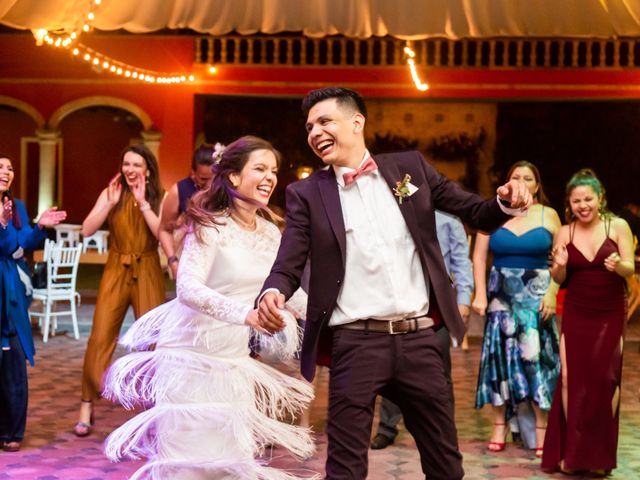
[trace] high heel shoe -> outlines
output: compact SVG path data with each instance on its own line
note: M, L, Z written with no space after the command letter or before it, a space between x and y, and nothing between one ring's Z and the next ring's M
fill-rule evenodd
M539 447L537 445L535 449L534 448L535 455L537 458L541 458L543 456L543 452L544 440L543 438L543 445ZM539 430L544 430L546 433L546 427L536 427L536 431Z
M86 437L92 432L94 424L94 414L92 405L92 401L81 400L82 403L87 403L91 404L91 410L90 419L89 423L84 422L79 420L74 427L73 431L76 436L81 437Z
M488 451L493 452L499 452L503 451L506 447L506 438L508 431L505 423L494 423L494 428L500 426L504 427L504 437L502 442L490 441L487 446Z

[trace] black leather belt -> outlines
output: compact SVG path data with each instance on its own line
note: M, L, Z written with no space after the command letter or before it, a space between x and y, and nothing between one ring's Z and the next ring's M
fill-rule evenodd
M390 335L404 334L411 333L430 328L437 324L433 318L426 316L394 320L386 320L370 319L358 320L350 323L334 326L335 329L367 331L382 333L387 333Z

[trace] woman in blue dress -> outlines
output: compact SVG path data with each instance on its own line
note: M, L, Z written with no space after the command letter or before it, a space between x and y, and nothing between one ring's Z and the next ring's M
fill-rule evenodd
M11 160L0 153L0 193L2 200L0 210L0 336L1 343L0 358L0 448L9 452L19 450L25 432L28 396L26 360L33 366L35 350L28 313L28 301L25 288L18 270L18 261L22 261L22 250L34 250L46 236L43 228L57 224L66 218L66 212L50 208L42 214L36 227L31 228L24 204L19 200L13 198L10 189L14 176Z
M558 285L551 282L548 260L554 237L561 226L557 213L547 205L538 169L530 162L522 161L513 165L506 178L525 182L534 198L534 203L526 216L513 217L491 235L478 232L473 257L473 264L476 293L472 306L475 312L486 317L476 398L476 409L491 403L493 411L493 430L487 450L494 452L503 451L508 428L505 421L514 418L523 402L530 403L535 413L535 456L541 456L548 414L559 370L558 332L555 323L555 300ZM487 285L486 274L487 258L489 249L493 255L493 263Z

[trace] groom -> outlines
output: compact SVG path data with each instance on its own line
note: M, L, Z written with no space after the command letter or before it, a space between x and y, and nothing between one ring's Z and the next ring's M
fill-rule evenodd
M317 171L307 179L288 186L286 194L287 220L279 252L259 298L259 317L262 327L274 333L284 326L278 310L299 286L306 261L310 259L309 301L301 361L302 375L312 381L318 356L330 358L327 480L364 480L367 476L367 459L376 394L381 394L399 405L420 452L422 468L429 479L457 480L464 476L454 420L452 395L443 366L443 346L435 332L444 327L461 342L465 330L438 244L434 214L435 208L455 214L473 227L490 232L508 219L508 214L527 208L532 201L524 184L512 181L498 188L498 197L512 208L503 207L497 198L486 200L464 191L441 175L416 151L371 156L365 147L364 134L366 107L359 93L345 88L325 88L309 92L303 101L309 147L331 168Z

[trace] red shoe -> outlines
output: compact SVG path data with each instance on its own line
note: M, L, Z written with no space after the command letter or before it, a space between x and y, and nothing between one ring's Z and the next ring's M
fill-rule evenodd
M508 431L505 427L504 432L504 439L502 442L490 441L487 446L488 452L500 452L506 449L506 438ZM494 428L498 426L506 427L506 423L494 423Z
M544 440L543 438L543 445L539 447L537 445L536 448L534 449L535 453L535 456L538 458L542 458L543 454L543 450ZM544 430L546 433L546 427L537 427L536 425L536 430Z

